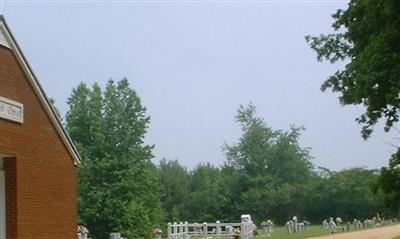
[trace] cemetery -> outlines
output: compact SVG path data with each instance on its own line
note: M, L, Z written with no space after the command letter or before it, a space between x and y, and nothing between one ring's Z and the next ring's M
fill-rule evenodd
M165 232L159 228L153 229L153 238L158 239L166 238L167 239L234 239L302 239L341 234L347 235L347 233L358 232L371 229L388 228L395 227L399 230L400 226L396 218L390 219L380 219L376 216L371 219L360 220L356 219L352 222L343 223L342 219L338 216L336 219L330 218L317 225L313 225L308 221L298 222L296 215L283 226L276 225L270 220L264 221L257 225L252 221L250 215L242 215L241 222L235 223L228 223L217 221L214 223L205 222L201 223L178 222L168 223ZM90 239L89 232L86 228L80 226L78 229L78 239ZM130 239L117 232L113 232L109 234L109 239ZM365 239L356 237L353 239Z
M311 223L307 221L298 222L296 215L292 219L286 222L284 226L275 226L271 220L263 221L258 227L251 221L245 221L241 223L222 223L218 221L215 223L191 223L185 222L175 223L169 223L167 229L167 239L200 238L225 238L229 239L242 238L248 239L249 238L292 239L309 238L319 236L324 236L355 232L376 228L381 228L387 226L395 226L399 227L395 218L391 219L381 219L375 217L361 221L355 218L353 222L348 222L344 223L340 217L333 219L325 220L319 225L311 225Z

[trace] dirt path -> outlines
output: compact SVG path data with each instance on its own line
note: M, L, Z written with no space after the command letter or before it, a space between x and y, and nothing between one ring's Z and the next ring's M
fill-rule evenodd
M395 225L393 226L388 226L384 227L365 230L354 232L339 234L320 237L314 237L309 239L391 239L397 236L400 236L400 225Z

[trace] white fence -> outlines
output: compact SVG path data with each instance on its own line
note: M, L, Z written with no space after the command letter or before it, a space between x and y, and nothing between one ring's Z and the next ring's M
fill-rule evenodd
M221 223L217 221L216 223L190 223L186 222L174 223L168 223L168 239L183 239L193 237L209 238L212 237L224 237L228 239L232 239L235 237L240 237L240 239L248 239L253 237L253 222L251 221L239 223Z

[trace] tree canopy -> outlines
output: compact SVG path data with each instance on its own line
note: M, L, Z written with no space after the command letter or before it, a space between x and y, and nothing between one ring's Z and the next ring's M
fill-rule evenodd
M385 130L387 131L399 120L400 98L400 2L396 0L375 1L367 0L351 0L346 10L339 9L333 16L334 21L332 25L334 33L315 37L307 36L306 38L312 48L317 54L317 60L328 60L333 63L343 60L346 64L345 69L338 71L327 79L322 86L322 90L330 89L341 94L340 102L345 105L356 105L361 104L366 106L366 112L356 120L363 126L362 131L363 138L368 138L372 132L372 128L382 117L386 119L386 125Z
M200 222L207 221L238 222L241 214L251 214L257 223L270 218L277 224L283 223L293 216L318 222L325 218L339 216L349 220L353 217L365 218L381 210L380 188L376 187L377 197L372 194L370 185L379 181L377 172L364 169L354 169L332 172L328 170L316 171L311 163L309 149L300 145L299 140L304 128L292 126L287 130L274 129L266 124L265 120L257 115L255 106L251 104L239 107L234 120L241 126L241 136L236 143L222 146L227 158L222 166L215 166L209 163L202 163L191 170L187 170L176 160L161 160L157 167L151 162L153 146L145 144L144 139L150 119L137 94L125 79L117 82L110 80L103 91L97 83L90 87L83 83L74 88L68 102L69 109L65 117L67 129L82 154L83 162L78 168L79 184L79 222L89 228L91 238L97 239L108 238L109 232L118 231L129 237L150 238L154 227L165 226L167 222L182 221ZM397 197L390 197L394 202Z
M398 151L394 154L393 154L389 162L389 166L381 168L381 175L378 180L374 185L374 191L377 193L382 190L384 199L385 205L389 210L387 211L394 216L400 216L400 151Z
M382 118L386 119L385 131L389 131L399 120L400 106L400 2L396 0L375 1L367 0L351 0L346 10L339 9L333 16L334 22L332 26L335 33L315 37L307 36L306 38L312 49L316 51L318 60L328 60L333 63L340 61L346 61L345 69L338 71L323 83L322 90L330 89L341 94L339 98L342 105L365 105L366 111L357 120L362 126L362 137L367 140L373 131L373 126ZM393 211L395 207L399 215L400 207L398 203L400 196L400 190L392 190L397 187L400 174L399 147L390 160L389 167L383 167L381 177L378 183L381 190L386 194L385 199L387 206Z
M79 168L79 214L81 223L87 225L94 239L107 238L110 232L118 231L129 237L141 237L150 238L152 228L161 222L163 215L160 200L160 185L156 168L151 161L153 146L144 144L144 138L150 118L146 115L146 111L135 91L130 88L127 79L116 82L109 80L104 91L96 84L91 88L82 83L74 89L68 101L69 107L66 117L67 129L82 154L83 161Z
M252 214L256 219L260 219L268 215L282 222L286 219L294 215L302 214L304 209L300 204L299 198L303 198L307 192L307 183L313 174L308 149L300 146L298 141L302 128L291 127L290 131L274 130L266 125L263 119L258 117L254 105L240 106L235 120L241 125L242 132L242 136L237 144L226 146L225 151L227 155L228 165L236 169L238 175L241 179L239 185L241 192L239 197L241 201L241 210Z
M189 195L189 172L182 166L181 166L177 160L170 160L162 159L158 167L158 171L162 186L162 191L161 200L166 213L166 220L170 221L176 221L183 220L186 216L186 205Z
M223 147L227 157L224 165L218 167L208 164L200 164L189 172L175 160L171 161L162 160L159 166L160 175L165 193L163 199L166 215L171 215L168 220L198 222L219 220L223 222L234 222L240 220L240 214L251 214L253 219L258 223L264 220L271 219L278 224L284 223L295 215L302 219L306 219L318 223L326 218L339 216L346 220L350 221L354 218L365 219L383 210L382 196L379 192L374 196L371 185L377 182L379 175L378 171L359 168L348 169L337 172L333 172L326 169L320 170L314 169L310 161L309 149L301 146L299 141L303 127L292 127L288 131L274 129L268 126L263 119L256 114L256 109L252 104L239 107L235 120L241 127L241 136L237 142Z

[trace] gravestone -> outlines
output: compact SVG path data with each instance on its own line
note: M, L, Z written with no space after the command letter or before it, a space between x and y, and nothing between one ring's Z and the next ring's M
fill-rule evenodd
M110 233L110 239L120 239L121 237L121 233L117 233L113 232L115 233Z

